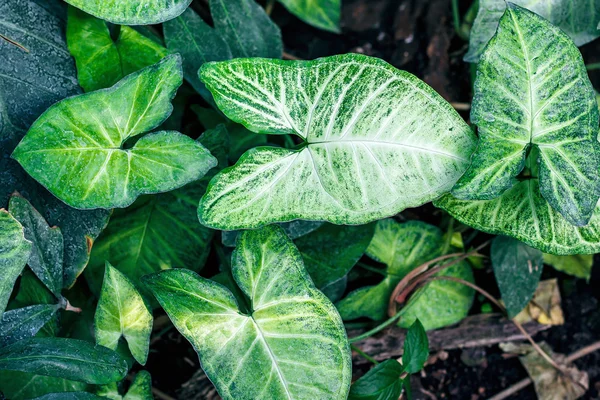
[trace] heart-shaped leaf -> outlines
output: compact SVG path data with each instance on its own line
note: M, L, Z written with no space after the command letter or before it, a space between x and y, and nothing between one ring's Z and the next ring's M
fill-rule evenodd
M18 371L79 381L91 384L105 384L118 381L124 378L128 370L126 361L117 353L102 346L95 346L86 341L61 338L33 338L20 341L0 349L0 370Z
M279 0L290 12L302 20L309 24L322 29L336 33L340 32L341 0Z
M510 3L499 24L497 33L484 52L479 63L471 119L479 128L480 143L473 157L471 166L451 192L458 198L468 200L487 200L497 197L517 182L516 177L525 167L526 155L530 160L526 178L539 179L540 192L550 205L560 213L573 225L587 225L600 196L599 187L600 144L597 139L599 119L597 102L581 54L568 36L547 21L530 11Z
M0 318L5 309L13 289L14 284L25 266L31 252L32 244L25 238L23 228L16 219L9 214L6 210L0 208L0 272L0 311Z
M121 395L117 383L112 384L100 387L96 392L97 395L102 396L101 398L107 398L115 400L155 400L152 391L152 382L150 373L143 370L138 372L125 395Z
M470 129L448 103L420 80L380 60L357 54L350 54L303 62L256 59L241 59L225 62L205 64L201 69L201 78L212 93L219 108L230 118L256 133L295 134L306 141L300 150L265 147L256 148L246 153L233 168L226 169L213 179L199 206L199 219L207 226L227 230L258 227L270 223L297 219L324 220L339 224L361 224L395 214L408 207L418 206L437 197L451 188L468 164L467 160L474 147L474 138Z
M128 0L110 1L84 0L65 0L70 4L84 11L97 17L111 22L115 24L126 25L143 25L158 24L171 19L183 13L193 0L171 0L167 2L160 0Z
M108 212L103 210L81 211L70 208L50 194L26 174L18 163L10 158L11 153L32 122L49 106L65 97L78 92L75 68L64 41L64 29L66 14L64 4L58 0L25 0L17 2L12 1L0 3L0 24L4 27L2 34L20 43L29 52L0 39L0 53L11 63L0 63L0 102L6 106L0 108L0 207L7 208L10 195L16 191L28 199L50 224L60 226L64 237L64 286L71 286L87 263L92 242L108 222Z
M132 355L140 364L145 365L148 355L153 319L152 314L142 297L131 282L126 277L107 262L103 285L95 315L95 333L97 343L113 350L117 349L120 338L124 337L127 342Z
M109 87L113 85L125 76L158 62L167 55L167 50L159 44L141 34L131 27L121 25L117 40L113 41L105 21L96 18L74 7L69 7L67 33L67 41L69 50L75 59L77 67L79 84L87 92Z
M166 57L163 61L128 76L111 88L69 98L54 105L37 120L13 153L13 157L22 165L29 174L67 204L80 208L108 208L129 206L140 194L163 192L171 190L202 177L208 170L216 165L216 161L204 147L190 138L174 131L161 131L144 136L130 149L123 149L123 145L128 139L155 128L168 117L172 109L170 102L182 81L180 58L174 55Z
M334 307L324 295L315 288L304 268L300 253L279 227L271 226L258 231L246 231L241 234L233 258L232 272L236 282L252 303L251 315L241 314L232 293L216 282L201 278L191 271L175 269L148 276L146 282L181 333L193 344L198 353L204 370L224 399L250 398L275 399L346 399L351 377L351 357L344 327Z
M76 392L86 390L87 384L80 382L67 380L59 378L14 371L4 371L0 370L0 391L8 398L12 400L27 400L48 394L60 392Z
M3 314L0 320L0 348L26 338L36 335L41 328L54 316L60 307L59 305L45 304L40 304L18 309L7 311Z
M558 27L570 36L577 46L581 46L595 39L600 36L597 27L600 20L600 0L594 0L513 0L512 3L528 9L543 17ZM470 32L469 41L469 49L464 58L466 62L477 62L487 44L494 35L498 26L499 21L506 9L506 0L479 0L479 10Z
M16 195L11 197L9 205L9 212L23 225L25 238L32 243L32 250L27 264L36 275L56 297L59 297L63 286L63 257L64 245L62 233L58 227L50 227L43 217L39 213L27 200L20 196Z

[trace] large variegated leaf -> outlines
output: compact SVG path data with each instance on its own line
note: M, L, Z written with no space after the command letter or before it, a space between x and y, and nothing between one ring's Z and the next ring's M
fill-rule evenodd
M512 3L528 9L540 15L558 27L570 36L577 46L581 46L595 39L600 36L597 26L600 20L600 0L513 0ZM506 8L506 0L480 0L478 13L470 32L469 49L465 57L466 62L477 62L484 50L486 45L495 34L500 19Z
M451 194L434 201L434 205L444 209L458 220L479 230L493 234L511 236L533 247L548 253L560 255L583 254L591 254L600 252L600 208L596 208L588 225L583 227L576 227L572 225L553 209L541 195L537 180L531 179L521 182L505 192L499 197L493 200L467 201L456 199Z
M288 10L302 20L309 24L319 28L338 33L340 32L341 0L279 0Z
M158 24L176 17L185 11L192 0L172 0L168 1L160 0L122 0L114 1L110 0L106 1L90 0L65 0L70 4L84 11L97 17L111 22L116 24L127 25L143 25Z
M304 268L300 253L279 227L271 226L258 231L246 231L241 234L233 258L233 276L239 287L251 299L252 309L249 315L241 314L233 294L218 283L202 278L188 270L169 270L148 277L146 281L175 325L186 338L191 341L198 353L204 370L224 399L346 399L351 377L351 362L349 348L344 327L335 309L325 296L315 288Z
M472 159L472 165L451 192L460 199L488 200L498 196L517 182L516 177L524 168L526 157L530 158L528 175L539 179L540 191L543 197L572 224L582 226L587 224L599 198L599 187L600 144L597 139L599 118L595 94L580 53L568 36L539 16L511 3L500 21L497 33L486 49L479 63L471 119L479 128L480 143Z
M0 63L0 207L7 208L10 195L17 191L31 202L50 224L60 226L64 237L64 286L71 286L88 261L90 245L108 221L108 212L104 210L80 211L69 207L48 192L25 172L10 156L16 145L34 120L51 105L65 97L78 93L78 88L74 64L65 44L64 35L66 16L66 8L60 0L0 1L0 23L3 35L23 45L29 52L0 39L0 53L3 59L12 61Z
M24 229L20 223L4 209L0 209L0 307L0 318L6 307L16 281L26 264L31 251L32 245L24 236Z
M204 65L201 69L201 78L213 94L218 107L230 118L257 133L294 134L305 140L305 145L297 150L266 147L257 148L245 153L234 167L222 172L214 178L199 206L199 218L205 225L221 229L255 228L270 223L296 219L325 220L339 224L360 224L398 213L407 207L418 206L449 190L468 165L468 158L474 148L474 138L470 129L448 103L417 78L380 60L357 54L350 54L311 61L296 62L258 59L241 59Z
M202 177L217 162L203 146L186 136L174 131L161 131L144 136L129 149L123 148L123 144L129 139L156 127L170 115L172 109L171 100L182 81L181 62L179 56L168 56L163 61L128 76L111 88L66 99L53 106L36 121L13 153L13 157L22 165L29 174L67 204L80 208L105 208L124 207L130 204L141 194L163 192L174 189Z
M114 42L105 21L96 18L74 7L70 7L68 16L67 33L67 41L70 52L76 60L79 84L87 92L109 87L113 85L127 75L160 61L167 53L166 49L154 41L144 36L131 27L125 26L120 27L119 36Z

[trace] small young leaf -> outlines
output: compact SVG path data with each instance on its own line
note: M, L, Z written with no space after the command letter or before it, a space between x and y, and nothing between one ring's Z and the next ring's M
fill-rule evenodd
M19 222L6 211L0 208L0 307L0 318L5 309L13 289L14 284L25 266L31 252L32 244L25 238L23 228Z
M20 341L0 349L0 370L18 371L79 381L91 384L106 384L112 382L119 381L124 378L128 370L126 361L113 351L101 346L95 346L86 341L61 338L33 338Z
M577 46L581 46L595 39L600 36L597 25L600 20L600 0L546 0L542 1L522 0L513 0L512 2L538 14L557 26L570 36ZM479 0L479 10L470 32L469 43L469 49L464 58L466 62L477 62L487 44L496 32L500 19L506 8L506 0Z
M351 387L348 400L398 400L402 392L402 381L399 379L403 372L403 368L401 364L394 359L388 359L377 365L356 381Z
M63 288L63 257L64 245L62 233L58 227L50 227L40 213L25 199L17 195L11 197L9 205L9 211L22 225L24 229L25 238L32 243L32 250L27 264L36 275L56 297L60 297L60 293Z
M599 187L600 144L597 139L598 134L599 114L595 94L580 53L569 37L559 29L537 15L509 2L506 11L501 19L496 35L487 47L479 61L471 119L479 128L480 143L473 157L471 166L452 190L453 195L463 200L489 200L497 197L517 183L516 176L524 169L527 152L531 158L531 179L538 178L540 191L549 204L573 225L583 226L588 223L600 197Z
M318 28L337 33L340 33L341 0L279 0L290 12L305 22Z
M98 400L107 399L104 397L100 397L96 395L86 392L65 392L61 393L51 393L38 397L32 400Z
M290 61L247 59L205 64L200 71L201 78L212 93L220 109L232 120L243 124L254 133L295 134L307 141L300 150L262 147L248 151L234 167L225 170L214 178L199 206L199 221L208 226L226 230L254 228L275 222L283 222L297 219L324 220L338 224L362 224L398 213L407 207L418 206L435 198L449 189L465 169L474 146L473 133L452 107L430 88L413 76L380 60L357 54L350 54L311 61Z
M124 396L120 394L117 383L113 383L109 385L101 386L95 393L103 398L108 398L114 400L153 400L154 398L152 391L152 383L150 373L143 370L138 372L128 391Z
M14 371L6 371L0 370L0 391L11 400L27 400L48 394L62 392L76 392L86 390L88 385L84 383L75 381L71 381L59 378Z
M112 86L125 76L158 62L167 55L166 49L128 26L121 26L118 38L114 43L105 21L96 18L74 7L70 7L68 16L67 33L67 41L70 52L76 60L79 84L87 92Z
M589 281L591 277L594 256L592 255L557 256L549 254L544 254L543 259L544 263L552 266L557 270L576 277L579 278L585 279Z
M517 240L506 236L498 236L493 241L491 247L491 259L495 277L499 287L502 300L503 300L507 310L509 318L513 318L527 305L534 295L540 279L543 268L543 253L539 250L532 248Z
M168 56L163 61L128 76L111 88L66 99L54 105L37 120L13 153L13 157L22 165L27 172L67 204L80 208L108 208L129 206L140 194L169 191L201 177L217 163L205 148L188 137L173 131L161 131L144 136L130 149L122 149L123 144L130 138L155 128L168 117L172 109L170 102L182 81L180 58L176 56Z
M149 345L153 319L152 314L145 303L142 297L131 282L121 273L107 262L104 277L104 281L95 316L95 332L97 344L116 350L120 338L124 337L134 358L143 366L146 362L149 350Z
M427 335L423 326L417 318L414 323L409 327L404 343L404 352L402 358L403 372L411 374L418 372L422 369L429 355L429 343Z
M40 329L53 317L59 308L57 305L45 304L40 304L18 309L7 311L3 314L0 320L0 347L8 345L29 337L35 336Z
M270 226L257 231L243 231L233 256L233 276L239 287L252 301L251 315L241 314L232 293L219 284L200 277L188 270L177 269L165 271L145 278L147 283L177 328L194 346L198 353L204 370L224 399L251 398L276 399L345 399L350 385L351 373L351 357L344 327L334 307L323 294L316 289L304 269L300 253L279 227Z
M158 24L176 17L182 13L188 7L192 0L171 0L167 2L160 0L130 0L108 1L84 0L65 0L70 4L90 14L113 23L123 25L145 25Z

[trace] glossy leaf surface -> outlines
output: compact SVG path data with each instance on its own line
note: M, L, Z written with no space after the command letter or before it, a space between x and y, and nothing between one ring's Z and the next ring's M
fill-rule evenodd
M105 21L94 17L74 7L69 7L67 34L68 49L76 61L79 85L87 92L105 88L112 86L125 76L158 62L167 55L167 49L128 26L120 26L118 39L114 42Z
M545 18L568 34L577 46L581 46L597 38L600 34L596 28L600 19L600 0L515 0L512 3L528 9ZM487 44L494 35L498 26L499 21L506 9L506 2L502 0L480 0L478 13L471 29L470 36L469 50L465 56L465 62L477 62Z
M79 381L91 384L104 384L121 380L127 373L127 363L117 353L102 346L95 346L86 341L61 338L33 338L20 341L0 349L0 370L18 371Z
M279 0L289 11L305 22L316 27L329 31L338 33L340 32L341 0Z
M32 244L25 238L23 228L19 222L4 209L0 209L0 272L0 305L0 318L5 309L13 289L14 284L25 266L31 252Z
M506 236L498 236L493 241L491 247L491 259L495 277L503 300L507 310L509 318L515 317L531 300L537 288L543 269L543 253L539 250L532 248L517 240Z
M122 336L127 342L132 355L140 364L145 365L148 355L153 319L152 314L144 300L135 287L123 274L107 263L102 289L95 316L95 333L97 343L113 350L117 349L119 340Z
M34 336L55 314L59 308L57 305L45 304L40 304L4 312L0 321L0 348L23 339Z
M106 1L88 0L67 0L68 3L90 14L113 23L123 25L143 25L158 24L176 17L182 13L188 7L192 0L172 0L167 2L163 0L110 0Z
M213 179L199 206L199 219L207 226L228 230L257 227L270 223L297 219L324 220L339 224L360 224L398 213L405 208L421 205L449 190L466 168L474 143L473 133L456 112L435 92L412 75L394 68L380 60L356 54L350 54L303 62L295 62L257 59L243 59L204 65L201 70L201 78L213 94L218 107L231 119L258 133L299 135L307 142L300 150L262 147L248 151L234 167L224 170Z
M233 256L232 271L235 281L252 303L251 315L241 314L234 296L222 286L186 270L171 270L150 276L146 281L178 329L193 344L199 355L203 368L224 399L233 399L244 397L255 399L345 399L348 393L351 375L350 351L342 322L333 306L326 297L315 288L303 266L301 255L280 228L272 226L258 231L245 231L240 237Z
M162 192L174 189L201 177L217 163L206 149L192 139L177 132L163 131L145 135L130 149L122 149L123 143L128 139L155 128L168 117L172 109L170 102L182 81L180 58L176 56L169 56L159 63L128 76L111 88L70 98L54 105L37 120L13 153L13 157L36 179L67 204L80 208L103 208L124 207L130 204L141 194Z
M403 372L403 367L396 359L389 359L380 363L374 367L352 385L348 399L351 400L395 400L399 399L402 392L402 381L399 379Z
M517 183L517 175L524 169L526 156L530 156L529 175L538 179L541 195L573 225L582 226L587 224L598 201L600 146L597 139L599 118L595 94L579 51L568 36L539 16L510 3L498 26L498 31L479 61L471 119L478 126L480 141L477 151L473 155L471 166L452 191L456 197L467 200L487 200L495 198Z

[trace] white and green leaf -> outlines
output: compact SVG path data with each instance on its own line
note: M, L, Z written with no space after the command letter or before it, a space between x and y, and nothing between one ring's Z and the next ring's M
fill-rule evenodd
M348 342L342 322L334 307L324 295L316 289L304 268L300 253L279 227L271 226L258 231L246 231L241 234L233 258L233 276L239 287L251 301L252 309L250 315L242 314L231 292L219 284L200 277L188 270L170 270L149 276L146 282L181 333L193 344L198 353L204 370L224 399L250 398L255 399L347 399L351 377L351 360Z
M122 336L127 342L132 355L140 364L145 365L148 355L153 319L152 314L143 298L129 279L107 262L103 285L95 315L95 330L96 340L98 344L111 349L115 351Z
M597 140L599 117L595 94L580 53L569 37L559 29L534 13L510 3L499 24L497 33L484 52L479 63L471 119L479 128L480 143L472 159L472 165L451 191L457 198L468 200L488 200L497 197L517 183L517 176L526 166L526 157L530 157L528 178L539 179L540 193L572 225L582 226L588 223L600 196L599 187L600 144Z
M290 12L305 22L318 28L337 33L341 32L340 31L341 5L341 0L279 0Z
M254 228L275 222L283 222L296 219L325 220L339 224L362 224L398 213L408 207L415 207L432 200L450 189L466 168L475 143L473 133L453 108L429 87L415 77L380 60L357 54L349 54L310 61L297 62L257 59L242 59L204 65L201 69L201 78L212 93L219 108L233 121L241 123L253 132L275 134L294 134L305 140L304 146L297 150L267 147L259 147L245 153L234 167L224 170L213 179L199 206L199 220L207 226L226 230Z
M70 4L90 14L113 23L123 25L143 25L158 24L176 17L185 11L192 0L172 0L167 2L163 0L107 0L103 1L91 0L65 0Z
M66 99L54 105L37 120L13 153L13 157L20 163L29 174L67 204L79 208L111 208L128 206L141 194L164 192L177 188L202 177L208 170L216 165L216 161L204 147L190 138L175 131L160 131L142 137L129 149L122 146L129 139L154 128L164 121L172 111L171 99L182 82L181 61L179 56L168 56L163 61L128 76L111 88Z

